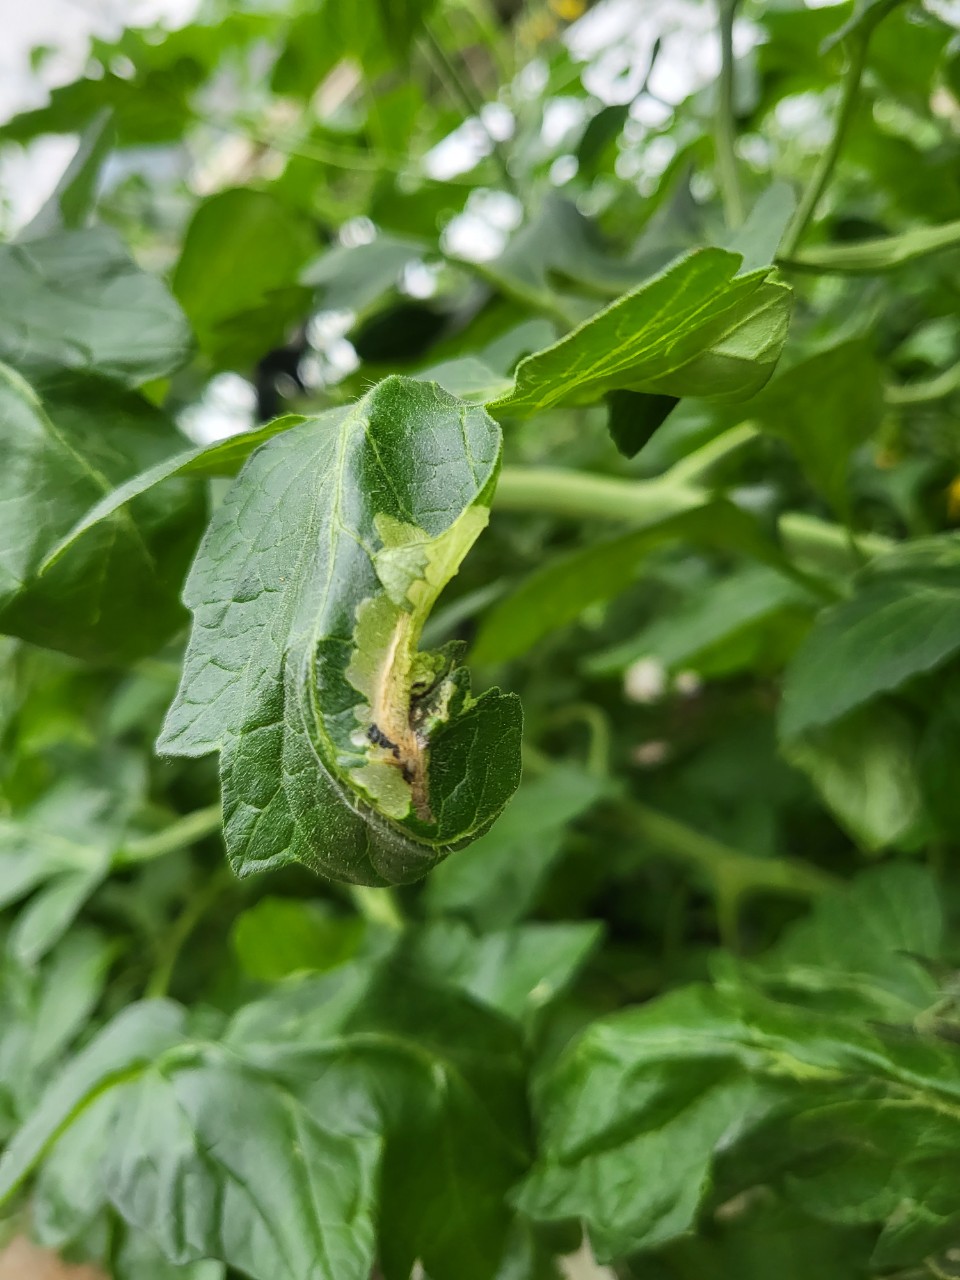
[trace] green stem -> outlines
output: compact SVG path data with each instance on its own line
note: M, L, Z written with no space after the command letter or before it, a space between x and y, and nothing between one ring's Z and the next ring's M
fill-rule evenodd
M593 518L624 520L637 525L644 525L699 506L708 499L705 492L692 486L680 486L669 483L664 479L630 481L558 468L504 467L498 480L495 501L498 510L537 511L573 519Z
M742 950L740 923L741 892L737 881L729 883L722 876L717 879L714 892L715 906L718 933L721 945L734 955L740 954Z
M731 903L754 893L763 892L800 897L814 897L836 886L837 881L827 873L805 863L785 858L763 858L741 853L665 814L638 802L629 802L628 809L634 830L662 854L693 866L710 880L727 914L725 924L729 924Z
M903 384L888 384L884 392L887 403L893 405L907 405L931 402L948 397L960 389L960 363L956 366L930 378Z
M550 723L556 725L572 722L580 722L585 726L588 734L588 747L585 765L586 772L592 776L603 778L610 774L610 757L611 737L608 719L601 708L592 703L582 702L573 704L560 710L550 717Z
M501 472L494 501L497 510L545 513L561 518L623 521L640 528L705 505L713 496L706 489L676 481L676 469L654 480L627 480L556 468L506 467ZM851 558L847 529L800 513L787 513L780 518L779 527L786 551L812 570L821 569L833 575L853 572L861 563ZM868 556L880 555L895 544L879 535L861 534L858 539L859 551Z
M350 885L347 890L358 912L367 921L393 929L403 929L405 922L403 914L395 895L391 889L359 885Z
M723 432L681 459L669 469L670 480L677 484L691 484L704 480L716 466L727 459L730 455L758 438L761 434L759 428L748 422L744 422Z
M475 117L486 135L491 147L491 154L501 173L505 187L513 194L518 194L517 184L509 168L507 157L500 143L493 135L483 120L482 111L483 104L475 93L473 85L461 74L428 23L424 23L423 28L428 54L431 55L441 77L451 92L459 101L468 117Z
M788 269L816 274L873 275L892 271L935 254L956 249L960 242L960 219L931 227L916 227L903 233L854 241L816 245L792 256L778 253L777 264Z
M147 985L145 993L147 998L160 998L166 995L169 989L176 964L184 945L198 923L223 892L236 881L229 866L224 864L213 874L200 891L191 897L181 913L173 923L164 940L164 944L156 966Z
M856 538L856 551L851 550L849 534L847 527L825 521L806 513L790 512L780 517L778 527L783 547L787 554L800 563L832 576L844 576L854 572L861 567L865 558L872 558L886 553L896 545L894 541L882 535L860 532Z
M117 854L116 865L121 866L146 861L194 844L220 830L222 823L222 813L220 804L216 804L184 816L157 833L128 842Z
M538 776L548 772L554 766L550 756L525 737L522 743L522 753L523 773L524 777L531 776Z
M223 121L214 117L202 115L198 117L206 126L219 132L246 139L255 145L265 147L284 155L350 171L365 171L373 173L386 171L399 172L407 162L404 157L378 152L374 155L359 151L329 145L317 140L305 143L299 140L291 140L260 129L255 124L242 121Z
M866 61L870 30L866 30L853 38L848 67L844 78L839 106L832 136L818 163L782 242L780 252L783 258L789 258L795 251L815 213L819 201L829 181L844 144L854 114L857 98Z
M515 58L509 55L513 54L512 45L502 40L502 33L495 7L487 0L456 0L450 8L455 8L471 22L496 69L498 83L505 84L512 80L515 70Z
M721 67L718 84L718 104L715 116L715 139L717 174L727 223L730 228L738 228L744 220L745 210L735 150L736 127L735 123L733 26L738 0L718 0L721 53Z

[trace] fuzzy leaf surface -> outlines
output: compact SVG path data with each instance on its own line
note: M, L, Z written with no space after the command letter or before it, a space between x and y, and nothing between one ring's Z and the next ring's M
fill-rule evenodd
M334 410L279 435L251 456L212 521L185 589L185 600L195 617L183 678L159 742L162 751L190 757L220 751L226 844L232 864L242 874L296 859L333 878L376 884L417 879L449 852L486 831L519 783L519 700L491 689L475 700L452 650L418 655L419 634L434 601L485 524L500 456L500 430L482 409L465 405L435 386L390 377L350 409Z
M660 395L703 397L720 401L744 399L760 390L773 371L785 339L790 315L791 292L786 286L771 281L768 267L740 275L741 255L714 248L694 251L598 312L553 345L528 357L518 365L514 389L488 406L495 415L525 417L561 404L587 404L620 387Z

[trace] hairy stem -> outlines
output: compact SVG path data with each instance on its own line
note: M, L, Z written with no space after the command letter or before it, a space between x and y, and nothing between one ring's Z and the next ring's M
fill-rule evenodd
M561 518L613 520L644 527L694 509L710 501L713 495L706 489L680 481L674 473L684 467L683 462L672 471L652 480L621 479L556 468L504 467L501 473L494 501L495 511L539 512ZM786 553L803 563L804 568L841 576L859 568L863 559L851 555L846 527L799 513L787 513L780 517L779 528ZM894 545L889 539L868 534L858 537L858 552L868 556L881 554Z
M689 485L678 485L665 479L631 481L557 468L521 467L503 467L493 503L497 510L535 511L577 519L592 518L624 520L637 525L645 525L696 507L707 499L705 491Z
M852 121L866 60L870 32L866 29L851 41L848 67L843 82L840 102L831 139L819 161L783 240L780 252L783 259L789 258L795 251L813 217L839 157Z
M745 211L743 196L740 184L735 149L736 126L735 121L735 102L733 28L738 0L718 0L719 31L721 48L721 68L718 83L718 102L715 114L715 141L717 174L727 225L736 229L743 223Z

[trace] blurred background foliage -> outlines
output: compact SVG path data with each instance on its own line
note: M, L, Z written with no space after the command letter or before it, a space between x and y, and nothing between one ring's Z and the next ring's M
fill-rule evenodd
M691 248L721 244L778 264L795 297L788 341L775 379L750 402L719 406L690 397L646 427L629 395L504 423L504 474L489 528L442 599L428 640L466 639L477 681L519 691L526 716L524 783L491 833L392 898L320 882L300 867L238 882L223 871L214 762L156 760L152 745L178 680L184 620L175 595L222 481L185 483L142 517L169 559L131 652L62 654L56 600L41 618L3 604L9 639L0 652L0 891L5 947L0 977L0 1138L12 1133L71 1047L139 996L170 994L213 1022L297 972L330 973L403 944L402 971L455 988L515 1024L534 1083L541 1160L491 1237L500 1244L459 1276L548 1277L578 1245L577 1219L624 1278L960 1275L954 998L960 750L960 287L960 9L950 0L822 5L692 0L284 0L203 0L183 25L131 27L91 42L82 73L0 126L2 225L14 249L42 196L11 187L54 137L83 135L89 188L61 203L66 225L84 223L89 199L147 273L165 278L194 335L189 355L166 330L134 367L97 364L112 390L87 386L83 431L111 433L115 483L179 448L244 432L282 413L310 414L352 400L387 373L430 374L486 399L528 355ZM37 1218L42 1237L147 1280L187 1269L158 1260L116 1214L87 1221L51 1175ZM19 367L19 279L6 259L0 355ZM648 1046L642 1004L659 995L675 1048ZM127 593L98 606L104 635L134 607ZM544 467L609 481L584 498ZM427 1266L433 1280L456 1274L453 1250ZM47 354L37 377L65 397ZM595 1022L627 1005L635 1022ZM619 420L635 456L617 451ZM573 1057L556 1057L586 1027Z

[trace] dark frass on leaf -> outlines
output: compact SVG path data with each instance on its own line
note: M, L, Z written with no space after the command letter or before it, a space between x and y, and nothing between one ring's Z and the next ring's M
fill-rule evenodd
M325 875L356 883L381 884L411 881L489 828L520 781L520 699L495 689L473 697L460 646L420 653L418 641L433 605L487 522L501 454L500 428L481 407L464 404L435 385L391 376L351 407L328 411L275 437L250 456L209 526L183 594L195 617L181 685L159 740L162 752L190 757L220 751L225 838L231 863L240 875L299 860Z

